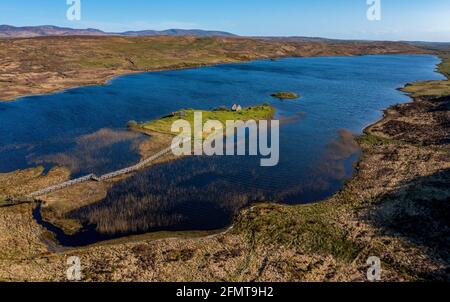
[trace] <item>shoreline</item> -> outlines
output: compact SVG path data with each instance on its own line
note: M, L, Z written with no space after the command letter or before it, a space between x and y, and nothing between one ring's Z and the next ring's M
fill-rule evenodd
M190 280L191 271L206 261L208 265L198 272L195 281L208 281L213 276L222 280L236 280L235 274L217 273L218 267L225 266L235 269L237 263L245 266L246 274L240 275L238 280L267 281L277 280L302 281L326 280L331 281L363 281L366 270L366 256L379 255L383 265L383 281L396 281L450 280L444 267L449 264L445 240L445 226L439 225L434 229L432 225L422 222L429 214L427 210L409 218L406 208L418 211L422 204L417 205L408 199L408 194L425 198L428 190L442 190L432 197L443 201L449 193L445 186L450 156L446 148L435 150L443 132L429 133L426 128L414 127L396 129L397 125L406 121L415 125L423 114L438 114L433 106L446 109L450 103L449 97L414 97L407 93L411 101L386 108L381 119L366 127L358 142L364 152L358 161L355 173L342 189L331 197L310 205L289 206L274 204L261 204L243 209L232 225L232 229L212 237L149 239L131 237L52 255L45 266L48 280L64 280L61 267L67 255L79 254L87 265L87 281L117 281L127 277L126 272L105 272L101 267L108 267L123 257L137 258L138 264L127 263L125 267L133 272L133 279L149 281L159 281ZM0 264L0 278L11 278L15 280L42 280L42 268L33 263L20 263L30 271L38 271L39 274L17 274L5 273ZM293 266L296 270L275 273L276 263L285 263ZM427 237L427 233L432 236L434 230L439 230L443 239ZM439 215L427 218L440 224ZM386 130L390 133L388 138L380 137ZM410 224L409 220L418 224L415 228ZM323 244L315 240L318 235Z
M140 236L154 233L156 232L144 232L137 235L131 234L127 236L119 237L111 239L104 240L91 244L75 247L73 248L86 247L98 244L106 243L106 244L110 241L114 241L129 237ZM133 173L124 177L118 177L106 182L108 183L103 187L108 188L124 179L134 175ZM360 135L363 135L373 127L382 122L385 117L383 117L379 120L370 124L362 130ZM155 135L162 136L166 135L166 134L143 130L141 129L136 132L149 136ZM395 90L402 91L406 95L408 95L410 99L407 103L414 102L414 98L408 93L402 90L412 83L408 83L401 87L400 87ZM53 227L57 228L63 232L64 232L65 228L61 228L58 224L55 224L48 220L43 217L42 221L53 225ZM141 151L138 153L141 153L141 160L146 157L142 154L149 153L143 146L146 142L142 142L140 147ZM131 74L135 74L148 73L146 72L134 72L125 75L121 75L113 76L106 85L111 81L119 77L126 76ZM170 161L176 160L176 158L170 157L170 159L165 159L161 162L164 163ZM359 165L362 157L360 157L354 164L355 166ZM188 233L197 231L199 230L186 230L181 232ZM247 208L256 206L253 204L238 211L241 212ZM351 181L355 176L356 170L347 182ZM336 194L345 189L345 183L344 185ZM436 64L436 70L439 65L443 62L442 58L440 63ZM323 200L319 200L312 203L324 202ZM147 143L152 144L151 140L147 139ZM218 65L224 63L220 63L212 65L205 65L210 66ZM69 237L76 234L65 234ZM381 111L385 113L389 108ZM233 228L233 223L228 226ZM200 68L205 66L197 66L196 68ZM186 67L187 69L191 69L191 67ZM283 204L281 205L288 206L287 204ZM234 62L238 64L242 62ZM159 72L157 71L149 71L152 72ZM128 129L131 130L138 130L136 129ZM171 233L171 230L166 232ZM349 57L347 56L340 56L343 57ZM42 199L45 201L47 198ZM398 55L404 55L403 53ZM59 91L54 93L60 93ZM98 201L94 201L93 204ZM424 55L429 55L427 54L421 54ZM370 54L366 56L371 56ZM250 61L255 61L254 59ZM185 69L184 67L180 69ZM392 105L393 107L397 105ZM159 164L158 162L154 164ZM10 172L15 172L14 170ZM238 213L236 216L240 215ZM54 221L55 223L54 219L50 219ZM39 223L41 226L43 224Z
M84 225L81 221L64 218L67 213L61 213L60 207L64 208L64 204L68 201L64 194L65 190L74 192L74 188L79 191L92 184L93 179L87 179L84 183L75 184L58 190L54 192L45 193L35 197L36 202L45 204L43 208L39 204L39 208L33 214L36 222L56 237L55 244L65 248L79 248L111 241L133 236L146 235L151 237L151 234L164 232L169 234L173 232L168 230L138 232L126 231L123 233L111 234L104 234L96 230L90 225ZM175 134L171 133L168 120L179 118L175 116L168 116L146 122L140 125L129 127L130 131L140 133L149 137L140 144L141 161L128 169L142 165L139 169L132 169L132 171L124 173L120 176L110 172L106 175L114 174L114 177L94 176L94 177L103 181L95 185L104 187L105 192L101 195L105 196L109 188L124 180L134 176L144 170L158 164L167 163L182 159L190 156L175 156L168 152L155 159L147 164L143 164L147 159L152 157L172 143ZM236 112L229 110L224 111L216 109L207 111L201 110L204 115L211 115L211 119L239 118L246 122L248 119L265 120L274 114L275 110L272 106L263 104L243 108L241 112ZM202 232L209 233L218 231L216 230L192 230L188 229L175 232L182 234L188 234L198 232ZM181 110L178 112L186 112L185 119L193 123L193 113L188 110ZM95 204L102 201L97 198L84 205ZM73 223L74 221L80 228L74 230ZM55 211L58 215L52 215ZM123 168L119 171L127 170ZM56 196L60 196L60 201Z
M409 97L408 101L403 103L395 104L381 111L382 116L379 120L367 125L355 139L357 139L367 134L371 134L371 129L386 121L388 111L397 106L404 104L410 104L416 102L417 98L414 97L409 93L402 90L409 85L416 83L412 83L407 83L402 87L395 89L402 92ZM143 237L161 233L159 232L146 232L141 234L134 234L105 240L82 246L74 247L72 249L85 248L101 245L109 245L115 242L127 241L127 238ZM311 203L311 204L318 203L323 203L346 190L347 184L353 181L358 176L358 172L356 169L350 178L346 182L341 189L331 196L323 200L318 200ZM364 150L360 143L362 154L354 164L355 168L363 164L364 156ZM182 233L187 234L198 231L200 230L186 230L177 232L167 231L165 232L170 239L170 233ZM259 204L252 204L239 210L235 217L235 218L250 208L253 208ZM231 223L227 227L233 229L235 226L235 219L233 219ZM183 237L178 240L189 240L194 238L187 237ZM280 206L289 207L290 205L281 203ZM436 69L443 62L436 64ZM146 135L145 131L138 131ZM72 247L65 247L71 249Z
M106 85L115 78L132 74L173 70L191 69L228 63L236 63L284 58L342 56L352 56L394 54L433 54L432 51L396 42L367 42L356 45L343 42L335 43L268 41L246 38L223 38L167 37L118 37L114 36L97 38L85 37L48 37L44 39L32 38L26 40L16 39L5 41L0 40L0 46L6 47L5 58L8 63L4 63L0 68L4 72L0 76L0 102L12 102L24 97L64 92L66 90L87 86ZM57 61L51 60L43 61L39 53L54 54L62 57ZM173 52L179 47L186 47L186 54L173 56ZM21 66L25 59L37 65L32 68ZM204 58L200 56L205 51L210 51L212 56ZM89 52L79 51L79 47L93 48ZM22 52L32 47L34 52ZM155 44L146 49L148 43ZM106 56L106 63L101 63ZM81 44L74 49L75 44ZM51 47L47 48L50 40Z
M97 86L108 86L113 81L119 78L128 76L169 71L178 71L203 68L206 67L212 67L227 64L249 63L264 60L271 60L295 58L316 58L339 57L353 57L393 55L422 55L439 56L432 53L422 53L418 52L416 53L395 53L373 54L364 54L328 56L309 56L305 57L299 56L298 57L292 56L287 56L269 57L235 61L226 61L208 64L203 64L181 67L170 67L144 71L125 71L110 75L98 80L95 82L87 84L76 84L73 86L69 86L52 89L37 93L22 94L5 99L0 99L0 103L10 103L20 101L24 98L51 95L62 93L74 89ZM436 66L436 73L438 71ZM302 98L300 97L296 99Z

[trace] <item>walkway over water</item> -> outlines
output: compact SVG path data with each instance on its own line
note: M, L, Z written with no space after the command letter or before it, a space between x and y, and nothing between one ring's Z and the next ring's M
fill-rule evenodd
M169 147L165 149L142 161L135 165L119 170L100 176L96 176L95 174L91 174L75 179L51 186L32 193L26 196L26 198L34 198L51 193L57 191L82 183L89 181L104 181L135 172L144 168L154 161L163 156L171 152L173 148L180 145L181 141L177 141ZM187 143L191 141L191 138L185 138L182 143Z

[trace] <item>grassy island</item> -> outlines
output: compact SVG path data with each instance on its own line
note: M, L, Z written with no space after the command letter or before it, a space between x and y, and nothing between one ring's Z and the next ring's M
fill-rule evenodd
M263 104L263 105L248 107L238 111L234 111L222 108L211 110L204 110L184 109L162 118L137 125L136 128L166 134L176 134L171 132L171 127L174 122L181 119L191 122L191 128L194 124L194 112L202 112L203 123L209 120L216 120L220 122L225 126L228 120L238 121L260 120L269 119L275 114L275 109L271 106L267 104ZM129 123L130 126L133 123Z
M281 100L288 100L299 99L300 97L297 93L291 92L279 92L271 94L272 97L277 98Z

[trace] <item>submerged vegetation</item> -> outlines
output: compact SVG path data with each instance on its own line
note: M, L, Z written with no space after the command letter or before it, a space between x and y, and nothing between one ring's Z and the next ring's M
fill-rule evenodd
M228 225L232 217L237 211L251 202L261 200L261 194L256 190L254 192L248 193L246 188L239 188L232 184L221 179L221 170L215 160L204 160L195 157L182 161L177 161L140 172L133 176L113 186L109 191L106 198L101 202L76 210L68 215L72 218L82 221L84 225L95 224L98 232L107 234L148 232L154 230L219 229ZM202 170L189 168L198 161L202 161ZM232 169L231 165L228 169Z
M291 92L279 92L271 94L272 97L277 98L281 100L288 100L299 99L300 97L297 93Z

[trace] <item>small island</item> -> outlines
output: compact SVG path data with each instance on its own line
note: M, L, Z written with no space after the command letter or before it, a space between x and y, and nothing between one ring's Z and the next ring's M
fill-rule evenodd
M139 130L145 130L165 134L176 135L171 132L171 126L176 120L183 119L189 121L193 128L194 120L194 113L198 111L202 113L204 123L209 120L216 120L225 125L228 120L236 121L263 120L272 118L276 110L271 106L267 104L260 105L243 108L239 105L235 105L230 109L223 107L211 110L202 110L186 109L175 112L165 117L140 124L133 121L128 122L129 128L133 128Z
M288 100L299 99L300 97L301 96L296 93L292 92L279 92L271 94L272 97L277 98L281 100Z

